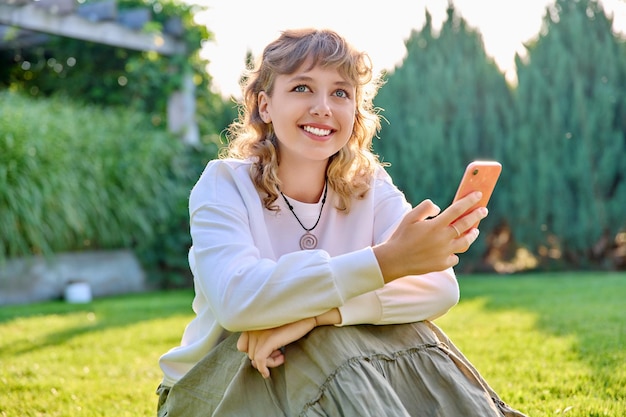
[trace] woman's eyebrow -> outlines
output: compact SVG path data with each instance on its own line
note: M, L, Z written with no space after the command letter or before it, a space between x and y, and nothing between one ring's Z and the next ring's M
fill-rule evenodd
M300 74L292 76L287 80L290 82L309 82L313 81L313 78L305 75L298 75Z
M354 88L354 84L351 83L347 81L342 81L344 80L335 82L335 85L345 88Z
M313 82L315 78L305 75L297 74L287 80L290 82ZM336 86L347 88L351 88L354 87L353 84L347 81L343 80L339 80L332 83Z

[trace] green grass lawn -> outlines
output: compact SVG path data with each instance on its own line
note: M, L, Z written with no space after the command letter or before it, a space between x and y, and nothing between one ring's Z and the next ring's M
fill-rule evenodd
M437 321L506 402L534 417L549 416L626 416L626 273L581 273L577 274L543 274L512 276L460 276L461 302L447 315ZM190 305L193 294L189 291L175 291L101 299L87 305L70 305L60 302L0 307L0 417L47 416L155 416L156 398L154 392L161 378L157 362L159 356L179 341L183 328L191 317Z

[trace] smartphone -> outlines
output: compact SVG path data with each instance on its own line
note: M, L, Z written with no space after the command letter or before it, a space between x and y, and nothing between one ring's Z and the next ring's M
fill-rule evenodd
M482 191L482 199L465 212L461 217L479 207L487 207L488 202L492 194L502 169L502 165L498 162L494 161L474 161L468 164L462 178L453 201L454 202L462 198L475 191ZM472 227L478 227L478 222Z

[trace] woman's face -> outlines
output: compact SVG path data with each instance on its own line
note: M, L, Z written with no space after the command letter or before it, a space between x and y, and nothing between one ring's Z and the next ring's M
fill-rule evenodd
M349 140L352 134L355 120L356 105L355 98L355 86L347 80L335 69L318 66L311 67L306 61L295 73L276 76L271 96L266 92L259 93L259 113L266 124L271 122L278 141L281 163L288 162L327 161L329 157L339 151Z

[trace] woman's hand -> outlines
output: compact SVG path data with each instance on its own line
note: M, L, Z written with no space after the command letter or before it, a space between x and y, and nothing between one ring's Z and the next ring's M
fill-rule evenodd
M303 337L313 329L317 324L316 318L307 318L278 327L269 329L243 332L239 338L237 344L237 349L248 354L252 364L261 374L265 379L270 376L269 368L278 367L284 363L285 358L280 348Z
M386 283L397 278L408 275L418 275L447 269L456 265L459 261L457 253L465 252L476 239L479 232L473 225L488 215L487 208L478 208L465 215L463 214L480 200L481 192L474 192L456 202L442 212L431 200L424 200L405 216L394 233L385 243L378 245L373 248Z

